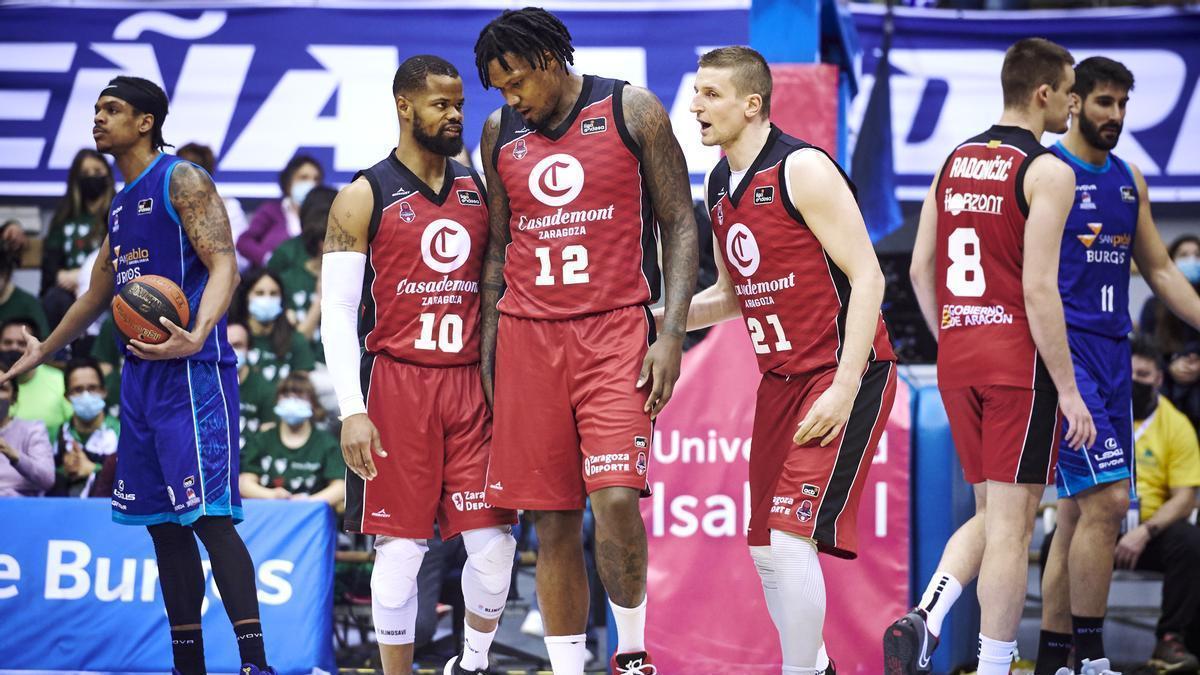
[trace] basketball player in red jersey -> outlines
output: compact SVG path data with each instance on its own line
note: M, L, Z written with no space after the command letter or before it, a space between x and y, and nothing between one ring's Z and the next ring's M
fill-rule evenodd
M567 28L553 15L537 7L505 12L483 29L474 49L482 84L499 89L507 103L484 124L481 151L488 179L491 238L483 272L481 365L485 392L494 400L494 446L488 470L487 500L497 505L534 511L539 541L537 584L551 664L556 675L579 675L584 669L588 594L580 536L584 502L590 496L596 523L596 563L615 615L618 645L611 668L625 675L652 675L656 672L644 643L647 539L637 500L647 487L652 418L667 404L678 375L688 298L694 290L698 251L686 166L665 110L651 92L614 80L570 72L573 50ZM658 284L656 222L662 236L666 277L666 317L657 340L647 305L656 299Z
M418 589L415 581L436 519L444 540L461 534L468 554L461 581L467 608L464 651L445 665L445 675L486 672L488 651L506 601L516 545L508 527L516 521L514 512L493 508L484 500L484 482L490 436L490 415L479 384L478 349L479 275L489 231L484 188L474 170L448 159L462 150L462 82L454 66L440 58L426 55L409 58L399 67L392 85L402 133L396 150L341 190L331 209L322 265L322 336L341 410L343 455L351 473L347 478L346 530L377 535L372 585L373 617L385 672L390 675L411 672ZM359 335L367 348L360 362Z
M783 649L783 673L833 673L823 649L822 632L826 603L818 551L844 558L856 558L856 516L871 460L893 404L896 382L895 359L880 312L885 282L848 178L824 151L785 134L769 120L772 86L770 69L760 53L746 47L725 47L701 56L691 108L701 125L702 143L720 146L726 155L707 177L706 195L713 228L718 281L692 299L687 329L697 329L744 315L763 376L757 396L750 462L751 512L748 542Z
M1017 41L1006 53L1001 74L1005 109L998 124L959 145L946 160L922 206L910 277L927 322L939 340L938 381L965 477L975 488L976 514L949 539L938 569L918 606L890 626L884 636L886 674L930 673L930 659L947 612L965 585L978 574L980 611L979 675L1008 674L1027 584L1027 553L1036 511L1046 485L1053 482L1062 418L1066 421L1066 439L1072 447L1090 446L1097 436L1094 423L1076 386L1058 288L1058 258L1065 221L1074 200L1074 172L1039 143L1043 131L1066 132L1074 76L1072 55L1060 46L1038 37Z

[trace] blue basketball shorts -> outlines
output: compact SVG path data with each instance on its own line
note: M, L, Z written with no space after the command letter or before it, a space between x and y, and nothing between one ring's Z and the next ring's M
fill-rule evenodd
M1058 456L1056 485L1059 498L1071 497L1093 487L1130 479L1133 454L1131 357L1129 340L1101 336L1077 330L1068 330L1068 339L1078 389L1093 418L1097 431L1096 441L1091 447L1078 450L1070 449L1064 439L1060 445Z
M236 523L243 519L238 484L239 450L239 408L237 366L185 360L144 361L131 356L123 366L121 385L121 427L118 444L117 464L112 503L114 522L143 526L172 522L188 526L202 516L232 516Z

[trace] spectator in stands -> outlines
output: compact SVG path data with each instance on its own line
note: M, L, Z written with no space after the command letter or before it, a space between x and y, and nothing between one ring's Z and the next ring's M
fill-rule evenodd
M39 421L45 425L51 442L56 442L58 429L74 414L71 405L65 398L65 382L62 371L48 365L42 365L16 378L20 382L21 399L13 402L12 415L18 419ZM45 336L33 320L26 317L16 317L3 322L0 326L0 352L22 353L27 343L26 332L41 341Z
M19 256L26 248L28 241L25 233L23 224L18 220L13 217L0 224L0 250L6 251Z
M1195 427L1158 391L1164 379L1159 352L1149 339L1141 337L1134 339L1132 348L1133 408L1135 435L1135 461L1140 524L1120 537L1115 554L1115 565L1120 568L1160 571L1164 574L1162 614L1156 629L1158 642L1153 655L1154 665L1172 672L1194 672L1199 666L1195 654L1200 653L1200 573L1200 530L1186 520L1196 507L1197 488L1200 484L1200 452Z
M1200 426L1200 340L1185 343L1182 348L1170 355L1165 380L1163 384L1163 392L1170 401L1185 414L1194 426Z
M1187 324L1173 314L1155 296L1151 296L1143 306L1139 320L1139 332L1155 339L1160 350L1165 354L1172 354L1178 352L1189 342L1200 342L1200 332ZM1179 269L1200 294L1200 237L1188 234L1176 238L1168 248L1168 253Z
M212 149L208 146L195 143L188 143L177 149L176 155L201 167L211 176L215 174L216 164L216 158ZM232 232L233 239L235 243L248 228L246 216L239 200L235 198L222 195L222 200L225 206ZM239 252L237 256L239 271L244 272L249 266L249 261Z
M0 385L0 497L25 496L40 496L53 486L55 473L52 448L43 423L12 418L12 406L19 398L20 385L10 380ZM0 371L7 371L16 359L0 358Z
M250 345L250 336L248 328L243 323L229 322L227 329L228 340L237 357L239 387L241 447L245 447L247 438L258 431L265 424L274 421L273 408L275 404L276 394L275 388L255 369L251 368L248 356Z
M278 274L264 268L260 268L249 272L244 279L235 302L235 311L230 314L235 321L244 322L250 330L249 363L271 384L279 383L291 373L310 373L314 368L315 360L308 340L296 330L288 320L283 307L283 286Z
M55 453L57 479L53 494L61 496L95 496L92 488L107 461L115 464L117 443L120 427L117 419L105 414L105 389L100 364L90 357L75 357L65 366L66 395L73 409L73 416L59 430Z
M0 251L0 322L16 318L29 318L37 328L40 335L47 335L48 327L47 318L38 299L24 290L17 287L13 279L13 274L17 264L17 259L13 253L6 251Z
M301 231L300 215L299 211L309 191L323 182L323 169L316 159L307 155L295 155L279 175L279 185L284 196L281 200L264 202L255 212L247 229L236 241L237 251L249 261L253 267L265 266L278 245L288 238L298 236Z
M293 372L279 384L274 411L279 423L250 436L242 452L239 484L244 497L270 499L304 499L325 501L335 508L341 505L345 496L344 481L345 469L338 440L332 434L313 426L324 414L317 402L314 390L306 375Z
M115 191L112 170L104 156L92 149L82 149L76 154L68 172L66 193L61 199L51 220L43 247L41 289L41 297L49 323L49 329L56 327L71 304L75 301L77 288L82 277L89 275L91 270L83 264L99 247L106 233L109 210Z
M111 314L107 311L102 320L99 331L90 351L90 356L98 362L104 375L104 381L107 394L106 401L110 414L116 415L120 405L121 373L124 358L116 342L115 328Z

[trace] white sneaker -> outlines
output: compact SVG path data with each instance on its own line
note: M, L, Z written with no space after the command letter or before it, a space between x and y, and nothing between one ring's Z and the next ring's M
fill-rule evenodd
M1066 667L1061 667L1056 671L1055 675L1075 675L1074 671L1072 671Z
M1103 658L1092 661L1084 658L1081 668L1080 675L1122 675L1118 672L1110 669L1110 662L1108 658Z
M545 637L544 626L541 613L536 609L531 609L527 614L520 627L520 632L529 635L537 637Z

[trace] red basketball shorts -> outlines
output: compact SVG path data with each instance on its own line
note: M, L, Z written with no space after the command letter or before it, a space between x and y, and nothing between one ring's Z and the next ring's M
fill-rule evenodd
M345 530L404 538L423 539L433 537L435 519L444 540L468 530L516 523L516 513L490 506L484 498L484 482L491 438L491 420L481 386L478 365L439 368L418 366L399 362L382 355L369 354L364 357L363 374L367 395L367 415L378 429L386 457L373 456L378 475L369 482L348 471Z
M799 447L793 441L798 425L821 394L831 386L837 370L832 368L807 377L765 373L758 390L750 458L750 484L752 511L748 533L749 546L764 546L770 544L770 531L775 529L815 540L820 551L849 560L857 556L857 511L874 452L885 427L893 404L897 380L895 363L890 361L870 362L865 370L848 419L838 436L823 448L818 437Z
M983 385L941 391L953 439L967 482L977 484L988 480L1007 483L1051 485L1055 479L1055 468L1062 427L1056 391L997 385Z
M505 315L500 318L496 351L493 449L487 474L487 498L490 503L511 508L538 510L571 510L584 508L587 494L606 487L627 487L646 492L652 427L645 405L649 387L635 387L653 332L653 320L644 306L632 306L594 315L558 321L524 319Z

